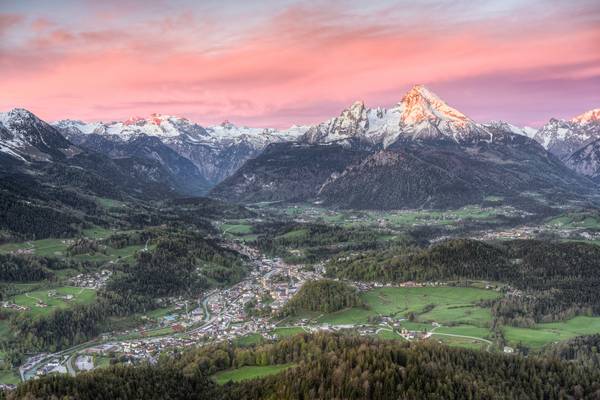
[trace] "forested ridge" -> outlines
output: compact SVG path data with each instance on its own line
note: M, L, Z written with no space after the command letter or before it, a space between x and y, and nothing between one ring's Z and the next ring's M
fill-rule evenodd
M188 231L176 232L171 231L168 235L156 239L156 248L152 251L144 251L137 253L135 262L130 268L126 268L110 282L108 289L115 292L134 294L153 297L187 295L197 294L201 290L216 284L223 285L230 285L241 279L246 273L244 262L240 255L219 245L211 239L206 239L203 235Z
M46 377L23 384L15 392L8 394L8 399L58 398L63 399L207 399L468 399L569 399L600 399L600 372L596 369L585 368L553 358L511 356L440 346L436 344L387 341L364 337L328 334L300 335L257 347L240 347L225 343L207 346L162 358L157 366L127 367L118 366L73 377L63 375ZM295 365L277 375L254 380L217 386L209 377L219 371L249 365L289 364Z
M253 225L252 232L257 235L256 239L249 243L259 249L264 253L283 257L287 261L293 263L311 263L328 258L345 251L360 251L378 249L387 247L389 243L382 239L382 233L371 228L363 227L345 227L320 223L305 223L290 221L272 221ZM410 243L411 239L406 235L397 235L394 242ZM289 250L302 250L303 256L295 255Z
M358 294L357 289L342 282L330 280L307 281L285 306L281 313L285 315L293 315L303 310L328 313L351 307L362 306L363 303Z

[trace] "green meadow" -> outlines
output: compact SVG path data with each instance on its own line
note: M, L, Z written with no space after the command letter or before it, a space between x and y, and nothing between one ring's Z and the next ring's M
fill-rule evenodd
M388 316L398 318L407 318L411 312L418 316L414 322L419 322L430 327L432 322L437 322L443 324L467 324L485 327L491 320L491 314L489 310L475 305L482 300L498 298L500 294L494 291L465 287L420 287L416 288L379 288L360 294L366 306L362 308L352 308L328 314L318 317L318 322L339 325L368 323L369 317L380 316Z
M600 333L600 317L592 317L580 316L564 321L548 323L541 323L532 328L504 327L504 335L508 342L513 345L521 344L533 348L538 348L548 344L565 340L578 336L595 334Z
M254 379L276 374L294 366L294 364L282 364L280 365L256 366L245 366L237 369L222 371L213 376L215 380L218 384L224 384L230 381L237 382Z
M95 290L65 286L63 287L41 289L24 293L14 297L10 301L21 306L30 308L25 313L32 316L47 315L59 309L66 309L78 304L91 304L96 298L96 294ZM68 295L73 296L70 300L63 297ZM50 292L57 292L53 297Z

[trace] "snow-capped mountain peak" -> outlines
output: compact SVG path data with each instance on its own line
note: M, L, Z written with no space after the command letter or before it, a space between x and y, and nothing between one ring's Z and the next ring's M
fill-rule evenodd
M53 124L68 138L78 144L86 141L88 135L98 135L109 141L125 144L132 142L144 143L144 136L157 138L176 152L192 161L209 181L218 181L229 175L246 160L256 156L270 143L297 140L309 127L295 127L281 131L269 128L253 128L235 125L227 121L219 125L205 128L185 118L155 113L147 117L131 117L124 121L87 123L79 121L67 120L58 121Z
M406 124L419 124L425 121L436 121L442 119L451 121L456 125L465 126L472 122L467 116L450 106L423 85L415 85L405 94L399 105L402 111L401 121Z
M573 118L570 120L564 120L553 118L536 133L534 139L550 152L565 160L573 153L592 142L600 138L600 109L593 109Z
M69 153L75 151L72 146L56 129L40 119L28 110L21 108L15 108L7 112L0 113L0 151L21 160L31 160L46 161L56 156L61 157Z
M422 85L416 85L410 89L394 107L387 109L381 108L369 109L361 102L356 102L342 112L340 116L310 128L302 139L310 143L323 142L329 142L356 137L374 143L382 144L386 147L399 140L451 140L456 142L475 141L481 140L490 141L493 135L484 127L477 124L464 114L451 107L431 91Z
M594 122L598 123L599 121L600 123L600 108L598 108L586 112L575 117L571 119L571 122L579 123L580 124L584 124Z

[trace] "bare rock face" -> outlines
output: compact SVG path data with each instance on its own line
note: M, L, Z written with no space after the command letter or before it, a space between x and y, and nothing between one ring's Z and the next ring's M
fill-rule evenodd
M598 183L600 183L600 138L584 146L569 156L565 161L566 165L581 174L589 177Z

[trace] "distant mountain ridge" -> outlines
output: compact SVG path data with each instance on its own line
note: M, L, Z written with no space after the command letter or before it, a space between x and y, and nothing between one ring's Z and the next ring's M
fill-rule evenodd
M165 145L192 162L208 185L214 185L233 173L247 160L256 156L270 143L296 140L305 132L305 127L293 127L284 131L266 128L257 128L239 127L227 122L220 125L205 128L185 118L155 114L147 118L135 117L125 121L104 123L100 122L86 123L80 121L66 120L57 121L54 125L70 139L76 142L87 142L86 135L98 135L109 141L122 144L129 143L129 148L133 148L132 144L140 143L140 137L156 137Z
M45 162L77 163L84 165L90 151L107 156L113 165L106 170L121 176L121 181L132 179L131 187L140 192L144 184L161 185L166 192L187 195L201 195L215 186L211 193L217 197L241 201L272 199L311 198L326 202L362 207L367 206L367 200L350 194L353 180L359 180L357 173L371 177L363 186L372 191L371 198L384 197L395 207L421 204L441 207L446 201L431 195L437 188L448 187L445 197L477 201L490 193L514 195L517 188L526 189L524 182L547 191L555 183L559 191L576 194L587 192L583 187L588 185L543 151L539 144L579 174L596 179L600 171L598 151L600 135L600 109L588 111L568 121L553 119L540 130L516 126L502 120L481 124L446 103L423 85L416 85L407 92L397 104L390 108L367 108L363 102L355 102L336 117L314 126L295 126L286 130L240 127L227 122L213 127L204 127L185 118L156 114L146 118L134 117L121 122L86 122L62 119L50 126L22 108L0 114L0 167L4 169L15 164ZM531 163L521 149L528 149L540 172L535 172L527 164L523 173L511 167L516 161ZM401 183L393 192L376 184L377 180ZM451 192L460 187L473 193L467 197ZM499 176L483 166L494 165L506 175ZM406 171L403 178L385 165ZM476 165L487 172L468 173ZM430 171L431 181L424 179L423 171ZM302 181L302 173L310 177L309 182ZM496 182L486 182L494 174Z
M504 121L494 121L482 124L477 123L461 112L450 106L423 85L416 85L403 96L400 102L390 108L367 108L363 102L357 101L334 118L313 126L294 126L285 130L237 126L227 122L211 127L204 127L185 118L152 113L148 118L133 117L121 122L96 122L88 123L70 120L57 121L54 125L68 138L74 142L83 143L86 135L97 135L116 143L132 142L140 136L156 137L164 144L195 165L204 182L195 182L197 188L213 186L230 176L247 161L258 156L269 144L288 142L327 143L353 138L373 144L381 144L384 148L398 141L452 141L458 143L486 140L493 141L495 135L508 132L532 138L564 161L572 154L583 146L600 137L597 121L599 110L593 110L567 121L553 119L541 129L516 126Z
M10 176L26 175L41 183L50 185L60 183L77 186L81 190L100 196L118 197L123 195L156 196L168 196L176 193L169 171L164 170L158 161L131 156L125 157L127 166L120 164L101 154L90 152L66 139L56 128L40 119L32 113L23 109L14 109L5 113L0 113L0 170L3 177ZM139 171L145 171L146 175L140 176Z

